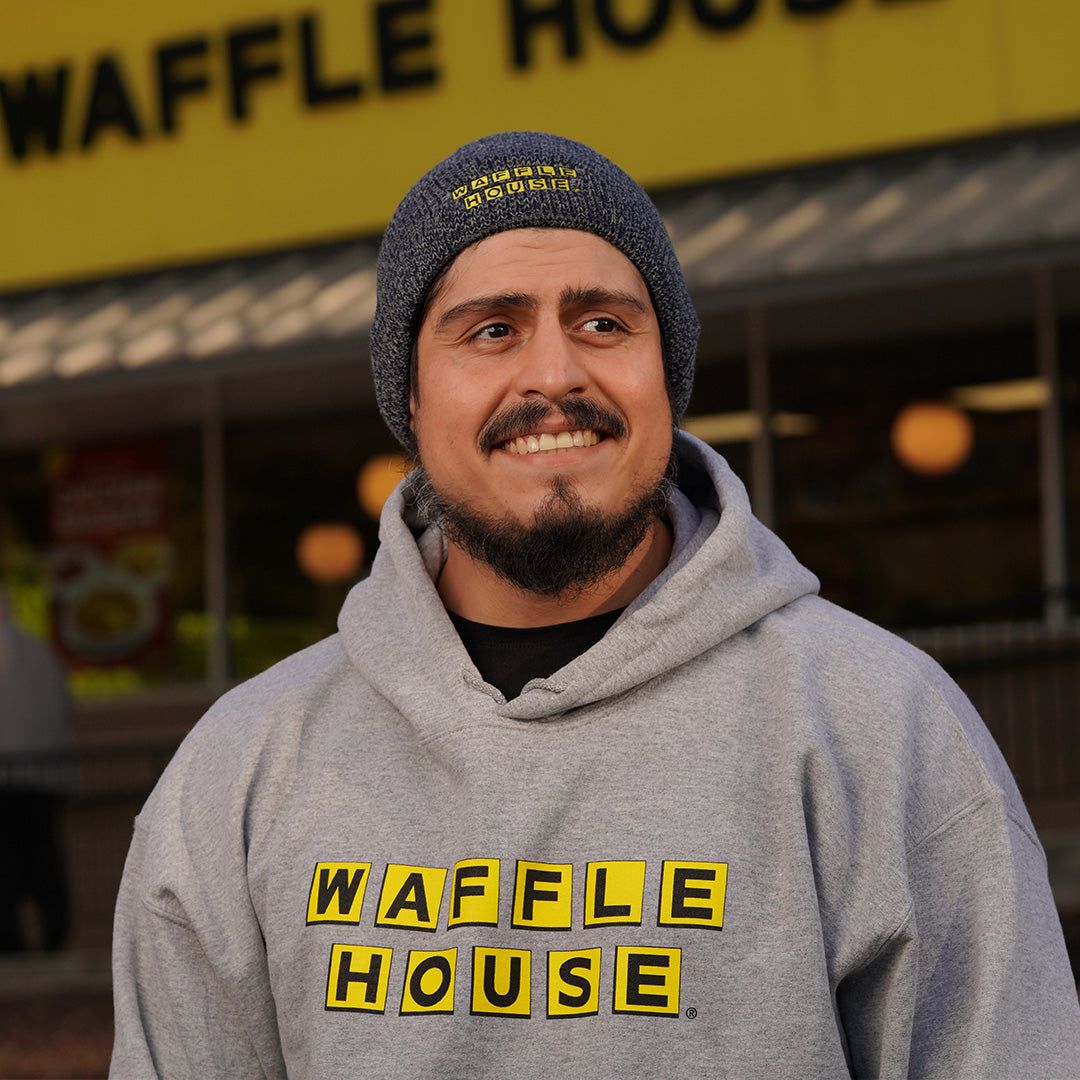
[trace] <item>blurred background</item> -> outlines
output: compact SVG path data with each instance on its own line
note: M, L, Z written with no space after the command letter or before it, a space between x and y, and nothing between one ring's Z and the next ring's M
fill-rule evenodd
M821 578L824 595L904 635L937 657L976 702L1014 771L1045 845L1067 938L1080 938L1080 84L1071 50L1080 33L1075 0L308 0L303 6L256 1L0 0L0 584L0 785L6 864L27 867L7 889L6 955L0 958L0 1076L103 1076L111 1038L107 962L112 907L134 816L183 735L223 690L334 630L338 606L375 556L380 505L402 474L402 461L374 406L367 351L379 235L399 197L422 172L465 141L492 131L537 127L583 140L620 163L651 191L666 220L703 322L696 389L685 427L720 449L748 484L756 511ZM484 198L510 197L496 175L477 191Z

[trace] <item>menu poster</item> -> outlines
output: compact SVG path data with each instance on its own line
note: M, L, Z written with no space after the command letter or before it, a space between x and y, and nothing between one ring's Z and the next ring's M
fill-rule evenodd
M53 642L72 668L122 665L152 670L167 665L171 659L173 551L169 516L169 488L165 446L158 440L146 440L73 448L55 455L51 462L49 492L50 577Z

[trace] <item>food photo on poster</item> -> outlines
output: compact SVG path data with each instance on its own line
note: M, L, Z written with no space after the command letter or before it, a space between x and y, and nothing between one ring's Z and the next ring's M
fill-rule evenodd
M171 646L171 590L174 556L169 528L168 484L164 448L157 440L91 446L58 454L52 464L49 507L51 622L54 643L72 668L125 664L152 668L168 662Z

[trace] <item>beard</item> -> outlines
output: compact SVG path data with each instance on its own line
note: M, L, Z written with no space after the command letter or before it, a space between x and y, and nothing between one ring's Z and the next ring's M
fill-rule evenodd
M449 539L471 557L491 568L498 576L525 592L560 600L572 599L624 566L635 549L642 543L654 523L665 514L676 476L676 457L673 445L665 471L656 481L637 490L621 510L609 513L584 502L574 482L559 473L552 478L550 488L527 522L509 515L494 516L481 513L463 501L455 501L437 490L423 466L421 448L419 465L410 475L407 497L412 499L422 521L441 528ZM481 442L493 447L509 436L514 425L501 420L494 430L482 433ZM529 430L537 415L516 426Z

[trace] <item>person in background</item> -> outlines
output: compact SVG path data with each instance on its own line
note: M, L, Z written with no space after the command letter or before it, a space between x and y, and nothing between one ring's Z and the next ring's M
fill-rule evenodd
M761 1078L911 1077L1064 1079L1080 1072L1080 1013L1039 842L1007 766L968 700L928 656L818 596L818 580L752 515L745 488L715 451L676 428L690 397L699 324L662 219L642 189L613 163L583 144L539 132L510 132L479 139L433 167L402 200L382 240L371 348L376 394L386 424L420 463L385 504L374 569L347 597L336 634L227 694L191 732L138 818L115 915L115 1077L714 1077Z
M14 621L9 602L0 590L0 952L22 952L31 944L22 907L28 900L36 910L43 947L53 951L65 945L69 927L69 894L63 853L59 838L58 815L70 787L72 702L66 687L63 669L47 645L21 631Z

